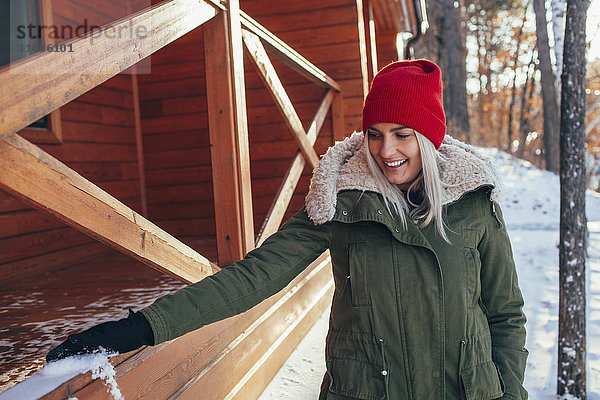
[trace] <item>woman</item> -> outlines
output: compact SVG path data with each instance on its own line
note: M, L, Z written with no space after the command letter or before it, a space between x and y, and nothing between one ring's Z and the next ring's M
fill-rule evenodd
M320 399L527 399L527 393L522 385L526 359L523 305L510 245L497 200L500 190L498 175L491 162L482 158L470 147L447 136L443 108L441 70L427 59L392 63L376 74L363 108L363 134L356 134L329 149L314 173L305 206L277 232L239 262L198 283L158 299L154 304L120 321L101 324L70 338L47 355L48 361L102 348L123 352L169 340L208 324L244 311L283 288L325 250L330 248L335 285L326 350L326 369Z

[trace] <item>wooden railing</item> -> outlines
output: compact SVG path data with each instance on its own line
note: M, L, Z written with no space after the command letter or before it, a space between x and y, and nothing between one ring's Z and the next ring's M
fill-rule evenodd
M307 160L314 168L319 161L313 146L328 112L331 108L334 140L343 138L342 96L338 84L241 11L237 1L168 0L103 27L99 31L69 41L75 51L69 58L59 53L37 54L0 69L0 86L3 92L0 102L0 188L38 209L48 212L78 230L157 269L191 284L217 271L219 267L68 167L46 152L19 136L16 132L116 75L190 31L203 24L209 125L213 171L218 171L213 180L215 203L221 208L215 215L220 266L235 261L278 229ZM156 379L145 387L157 398L185 394L192 397L203 390L211 390L216 398L247 398L265 385L285 358L327 305L332 288L327 255L323 256L291 284L295 289L275 296L245 314L210 326L176 341L115 358L120 379L134 381L129 391L134 397L140 393L140 379ZM245 44L260 75L271 92L299 147L259 234L254 235L243 63L243 44ZM266 53L272 55L325 89L321 104L306 132ZM90 392L95 387L87 376L64 385L47 398ZM217 366L220 359L235 364L240 360L254 363L235 373ZM158 377L139 368L141 361L157 364L166 375ZM208 386L203 379L221 371L230 376L228 381ZM201 350L188 345L190 338L204 338L212 343ZM150 34L144 38L128 36L138 26L144 26ZM181 382L175 384L165 371L179 371ZM275 335L258 347L253 342L264 340L265 332ZM124 32L116 38L103 35L112 30ZM249 343L233 351L229 342ZM251 376L255 380L252 385L246 385Z

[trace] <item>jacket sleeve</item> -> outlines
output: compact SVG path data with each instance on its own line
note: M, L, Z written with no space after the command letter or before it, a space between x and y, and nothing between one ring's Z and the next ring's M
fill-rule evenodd
M281 229L270 237L258 248L248 253L245 258L198 282L183 288L172 294L161 297L152 304L141 311L151 325L155 344L170 340L208 324L243 312L283 289L296 276L329 247L330 241L329 224L313 225L303 207L296 215L286 222Z
M523 298L518 284L518 280L510 242L500 208L497 203L487 201L484 215L485 227L485 233L478 247L482 263L481 277L482 287L481 299L487 316L492 340L492 357L499 369L505 385L505 394L501 399L527 399L528 395L523 385L524 374L528 352L525 348L525 340L526 336L525 327L526 318L522 310L523 304Z

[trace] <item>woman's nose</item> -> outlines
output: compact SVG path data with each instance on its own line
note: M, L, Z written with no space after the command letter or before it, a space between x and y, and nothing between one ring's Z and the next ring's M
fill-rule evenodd
M385 158L388 158L395 155L396 151L393 141L394 140L391 140L386 137L383 138L382 146L380 151L380 155Z

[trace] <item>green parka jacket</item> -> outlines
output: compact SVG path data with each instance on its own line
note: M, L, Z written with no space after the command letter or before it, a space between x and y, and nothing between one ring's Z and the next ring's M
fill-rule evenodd
M462 399L527 399L527 393L522 385L526 360L523 302L517 279L510 243L496 199L501 188L497 173L491 162L481 157L470 147L447 136L439 151L447 160L441 165L440 178L447 184L444 194L446 232L452 244L445 242L432 226L420 228L417 221L409 221L405 228L397 215L389 212L366 165L366 152L361 134L356 134L330 149L314 172L306 205L277 232L242 260L199 282L158 300L142 311L152 327L156 344L171 339L207 324L242 312L282 289L325 250L330 249L335 284L326 349L326 372L319 399L405 400Z

